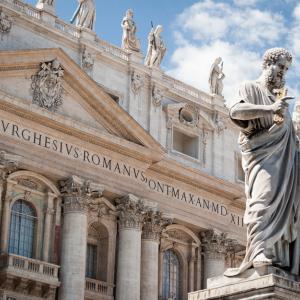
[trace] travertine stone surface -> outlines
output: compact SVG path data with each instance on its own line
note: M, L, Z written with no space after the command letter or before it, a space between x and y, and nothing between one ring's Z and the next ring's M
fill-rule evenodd
M242 279L235 283L233 277L232 283L227 282L227 284L217 287L203 290L191 293L189 293L188 300L238 300L277 300L300 300L300 283L291 279L285 278L281 276L273 274L266 275L252 278ZM223 277L218 280L223 280ZM249 270L245 272L251 271Z

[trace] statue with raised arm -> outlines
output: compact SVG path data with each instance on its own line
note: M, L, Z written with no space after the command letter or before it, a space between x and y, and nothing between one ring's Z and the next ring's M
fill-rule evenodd
M210 91L213 95L214 94L222 96L223 86L223 79L225 78L225 74L223 72L223 62L221 57L218 57L214 62L211 67L209 79Z
M160 25L158 25L154 31L153 27L152 29L148 36L148 47L147 54L145 60L145 65L151 67L159 67L167 50L165 46L162 38L160 35L164 28Z
M96 9L95 5L94 0L78 0L79 4L71 20L71 23L74 23L76 20L76 26L86 28L93 30L96 16Z
M266 51L263 58L263 70L261 75L257 80L243 83L239 90L239 95L237 100L230 109L230 117L240 128L239 144L242 155L242 163L245 174L246 207L244 221L247 227L247 244L245 257L240 267L236 269L229 269L225 272L225 276L235 276L249 268L270 265L276 266L299 276L300 248L300 158L298 148L298 144L291 117L288 111L288 100L294 98L286 96L285 87L285 76L292 61L292 55L284 48L273 48Z
M139 52L140 50L140 43L138 39L136 37L136 31L137 29L134 21L133 20L133 10L129 8L126 12L126 16L124 17L122 21L121 26L123 29L122 44L122 48L128 50Z

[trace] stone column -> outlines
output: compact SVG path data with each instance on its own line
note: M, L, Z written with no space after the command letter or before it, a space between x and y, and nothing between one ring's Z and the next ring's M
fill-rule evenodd
M133 195L131 194L119 200L118 210L119 218L119 233L117 275L116 300L140 300L140 271L141 265L141 235L144 216L144 206L143 202Z
M49 256L51 237L51 232L52 228L53 216L55 212L53 208L54 200L55 195L50 193L48 195L47 204L47 208L45 214L44 232L43 247L43 255L42 257L43 261L49 262Z
M87 211L93 197L99 197L102 192L102 188L101 187L86 181L76 176L72 176L71 178L61 182L61 190L63 198L63 211L64 215L63 222L62 238L61 261L60 278L61 282L61 286L59 290L59 300L80 300L84 299L85 287L85 272L86 258L87 236Z
M196 289L197 291L201 289L202 287L201 288L202 282L202 260L201 245L197 250L197 262L196 266L197 270Z
M226 238L226 234L217 232L213 230L208 230L201 233L202 243L202 249L204 256L204 288L207 287L206 283L208 278L218 276L223 274L226 269L226 257L228 241Z
M10 205L11 199L8 195L7 186L7 179L9 175L13 172L17 170L18 166L19 156L8 154L3 151L0 154L0 219L1 229L0 248L0 252L8 252L9 231L10 221Z
M195 291L194 290L195 272L195 247L193 246L191 246L191 253L189 261L189 292Z
M162 218L162 214L160 212L148 211L145 218L142 236L141 268L141 300L157 300L159 292L159 249L160 235L163 228L166 224L170 224L168 220Z

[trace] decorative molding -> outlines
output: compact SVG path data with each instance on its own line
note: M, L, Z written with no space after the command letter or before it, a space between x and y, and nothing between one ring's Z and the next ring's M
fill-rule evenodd
M62 82L64 71L58 60L54 59L53 61L49 62L45 62L41 63L40 70L36 74L32 76L32 82L31 86L33 94L33 103L43 108L47 109L51 111L55 111L63 104L62 97L63 91Z
M18 184L30 189L35 190L39 189L38 188L38 184L33 181L27 178L18 178L17 181Z
M157 211L150 210L146 212L144 222L143 228L142 239L159 241L161 235L162 229L163 231L164 226L170 225L173 221L170 219L163 218L162 213L158 211Z
M131 194L128 195L116 201L120 204L117 207L118 216L119 218L118 222L120 230L121 229L129 229L142 230L142 227L144 222L146 211L146 209L143 201L140 199Z
M0 11L0 33L5 34L9 33L12 27L12 18L7 15L1 10Z
M153 85L152 88L152 102L155 107L157 107L161 106L161 102L163 98L164 94L163 96L163 90L155 85Z
M101 185L87 181L84 179L74 175L66 180L60 182L62 196L64 201L63 200L64 213L75 212L86 213L91 205L95 198L100 198L104 189Z
M131 88L132 92L136 95L139 94L139 93L141 89L145 84L143 79L141 75L135 71L134 70L131 74Z

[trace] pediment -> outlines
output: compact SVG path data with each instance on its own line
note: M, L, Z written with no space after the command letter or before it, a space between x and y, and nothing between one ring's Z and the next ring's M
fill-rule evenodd
M10 111L28 118L36 120L51 127L56 128L64 129L68 132L73 131L75 126L79 137L82 130L82 135L88 131L91 141L94 131L108 139L111 137L118 140L118 144L127 143L139 146L156 153L159 157L164 154L164 150L160 144L146 131L125 111L116 102L106 91L93 80L61 49L57 48L53 49L22 50L14 51L0 51L0 109ZM39 106L33 99L34 88L33 86L34 78L41 70L42 63L48 63L54 61L58 61L63 73L61 86L62 84L61 104L54 109L49 109Z

